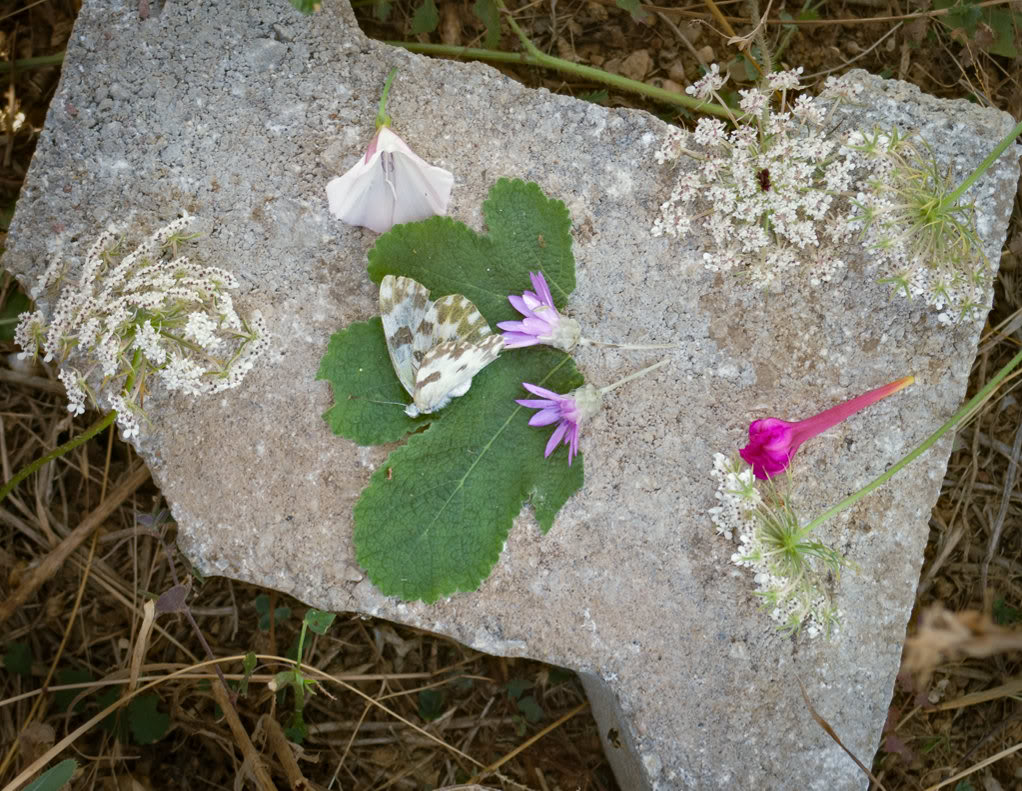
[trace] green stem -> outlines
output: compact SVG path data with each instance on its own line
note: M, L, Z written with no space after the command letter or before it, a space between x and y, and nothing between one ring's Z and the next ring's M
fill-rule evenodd
M965 404L947 421L915 449L874 480L815 518L799 531L799 538L809 534L814 529L832 517L845 510L885 483L901 470L929 449L946 433L953 428L974 410L978 404L982 403L1001 382L1022 360L1021 350L971 399Z
M595 68L574 63L570 61L544 54L533 46L530 54L505 52L494 50L402 41L385 41L390 45L404 48L415 53L439 56L456 57L508 63L515 63L546 68L577 76L583 79L606 84L621 90L642 95L659 102L729 119L730 115L725 107L636 81Z
M6 73L12 71L18 72L31 69L57 65L61 65L64 60L64 52L60 52L52 55L40 56L19 59L12 62L0 62L0 74Z
M1022 122L1020 122L993 150L973 172L963 182L958 188L942 200L937 211L939 212L956 203L962 195L998 158L1022 131Z
M388 74L379 104L378 111L375 123L377 130L384 126L390 126L392 119L386 113L386 105L388 98L389 92L398 69L395 67Z
M117 417L117 411L113 410L99 420L78 436L60 446L48 454L27 465L15 474L0 490L0 503L23 480L48 462L65 454L87 441L113 423Z

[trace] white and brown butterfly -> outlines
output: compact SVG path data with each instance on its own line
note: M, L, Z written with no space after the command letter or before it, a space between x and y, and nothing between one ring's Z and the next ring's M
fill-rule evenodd
M492 332L487 322L472 302L460 294L447 295L431 302L426 287L411 278L387 275L380 282L379 304L387 348L398 379L414 401L404 409L410 417L431 413L446 406L452 398L462 396L469 390L473 377L498 357L504 345L503 336Z

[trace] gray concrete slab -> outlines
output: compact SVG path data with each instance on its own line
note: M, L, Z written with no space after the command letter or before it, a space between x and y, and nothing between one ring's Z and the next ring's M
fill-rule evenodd
M365 39L346 3L329 1L317 17L301 17L283 0L230 4L171 2L142 22L132 2L86 0L70 43L63 74L13 223L3 264L30 283L57 248L81 253L111 221L148 233L184 209L199 216L208 236L198 246L206 261L232 270L244 284L238 305L261 310L272 331L270 351L242 387L206 401L155 395L147 401L152 425L137 444L179 521L179 544L201 570L274 587L320 608L361 612L438 631L488 653L533 657L580 671L605 736L617 727L621 747L605 742L624 789L862 789L867 784L856 767L812 720L801 701L797 678L848 747L868 763L879 743L935 501L951 445L946 439L890 484L822 531L862 568L841 578L838 593L846 621L832 641L785 639L755 606L748 577L727 562L732 548L716 535L706 512L713 505L712 454L736 448L749 421L785 409L785 417L800 417L911 372L915 388L856 417L801 452L804 505L811 512L862 486L932 432L961 403L979 329L974 325L947 331L924 306L890 298L886 289L850 273L830 289L789 288L767 300L702 269L696 242L652 239L648 231L669 181L652 156L666 127L648 113L604 108L520 86L487 66L424 59ZM364 273L373 233L340 224L328 215L324 184L356 161L370 137L381 84L393 66L401 68L389 105L397 130L423 158L456 174L450 214L481 230L481 201L499 176L533 180L572 211L579 284L570 309L591 336L609 339L676 339L684 344L668 366L613 401L585 432L587 485L564 509L549 535L541 536L529 512L521 514L496 568L480 590L429 606L381 596L358 569L351 544L351 507L388 449L359 447L331 435L320 417L330 404L329 387L313 378L331 332L376 313L376 290ZM862 77L869 84L861 117L917 129L964 173L980 161L1013 123L1003 114L925 96L905 84ZM1016 158L1007 155L974 189L988 253L996 262L1018 173ZM635 361L616 352L585 349L576 358L591 382L612 382Z

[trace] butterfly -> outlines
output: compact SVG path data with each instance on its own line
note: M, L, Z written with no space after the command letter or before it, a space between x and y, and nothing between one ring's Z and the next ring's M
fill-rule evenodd
M504 345L503 335L493 334L487 322L471 301L459 294L448 295L432 302L425 286L410 278L386 275L380 283L379 304L387 348L398 379L414 401L404 409L409 417L431 413L446 406L452 398L464 395L469 389L474 376L497 358Z

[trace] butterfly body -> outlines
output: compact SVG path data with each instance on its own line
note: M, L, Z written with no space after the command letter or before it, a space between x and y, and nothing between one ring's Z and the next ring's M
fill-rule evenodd
M387 348L399 381L413 399L405 411L411 417L431 413L446 406L452 398L464 395L469 390L473 376L498 357L504 343L503 337L492 333L485 319L471 301L459 294L448 295L432 302L425 286L410 278L388 275L380 283L380 308Z

